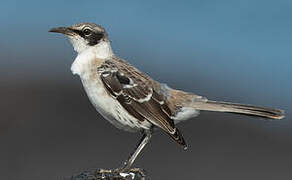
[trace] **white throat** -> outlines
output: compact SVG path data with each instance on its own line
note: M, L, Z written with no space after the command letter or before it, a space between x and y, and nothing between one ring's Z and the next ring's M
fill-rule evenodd
M76 74L81 75L87 72L90 68L90 63L97 58L98 59L107 59L113 56L114 55L109 41L103 41L94 46L86 46L86 48L85 49L83 45L81 46L77 46L81 44L79 43L75 44L71 41L74 48L78 53L78 54L71 67L71 70L73 74ZM80 50L82 51L77 51L77 49Z
M96 58L102 59L106 59L112 56L113 56L113 52L109 41L103 41L101 42L96 45L92 47L92 50L95 54Z

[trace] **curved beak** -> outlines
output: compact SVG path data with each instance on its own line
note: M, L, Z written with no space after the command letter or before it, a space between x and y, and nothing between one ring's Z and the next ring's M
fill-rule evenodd
M48 31L50 32L59 33L67 35L71 35L71 36L75 34L73 30L71 28L67 27L56 27L58 28L53 28Z

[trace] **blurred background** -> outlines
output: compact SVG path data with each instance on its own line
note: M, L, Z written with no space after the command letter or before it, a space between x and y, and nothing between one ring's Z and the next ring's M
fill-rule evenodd
M114 52L154 78L171 86L205 96L211 99L245 103L286 109L286 118L280 121L263 121L259 119L231 114L204 112L197 118L178 124L190 148L186 152L162 132L156 132L151 142L137 159L135 166L145 168L153 179L193 179L208 180L221 179L227 180L292 179L292 124L291 120L292 64L292 20L292 1L286 0L274 1L270 0L172 1L161 0L135 1L63 1L59 0L39 1L2 0L0 8L1 33L0 50L0 94L1 98L0 143L0 179L13 180L21 179L30 180L49 180L60 179L90 168L114 168L120 166L122 161L126 159L140 138L140 134L127 133L115 128L98 114L89 102L78 77L71 74L70 67L76 55L68 41L62 35L47 33L51 27L71 25L80 22L93 22L103 25L109 32Z

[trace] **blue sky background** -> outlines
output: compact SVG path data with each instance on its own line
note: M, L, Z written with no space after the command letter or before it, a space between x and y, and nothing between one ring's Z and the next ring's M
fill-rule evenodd
M170 141L168 156L161 158L163 148L156 148L168 138L155 135L156 140L138 163L150 171L156 179L163 173L159 167L151 168L156 160L162 158L160 166L172 156L178 164L186 163L190 169L189 176L185 174L179 177L206 179L274 179L284 179L292 176L288 167L292 167L292 132L291 114L292 100L292 34L292 1L288 0L235 0L157 1L153 0L141 1L111 1L107 0L67 1L62 0L40 1L2 0L0 8L0 71L2 119L0 123L0 142L6 146L0 150L0 167L5 168L6 174L1 175L7 179L53 179L60 176L69 175L83 168L92 167L111 167L119 162L131 149L121 143L122 154L113 155L113 160L99 161L98 151L104 155L113 144L104 145L104 149L92 143L98 137L106 135L109 142L117 143L117 135L123 139L136 141L135 136L121 133L113 128L100 117L100 121L96 121L96 113L89 103L77 77L73 77L70 71L71 64L76 55L68 41L60 35L47 32L52 27L70 25L81 22L92 22L100 24L106 28L111 39L114 52L154 78L171 86L205 96L211 99L262 105L285 109L288 117L279 122L257 121L251 118L242 117L240 121L233 120L241 118L234 115L219 115L215 113L204 113L195 121L191 121L179 127L184 130L188 140L194 147L193 151L182 155ZM87 148L75 148L76 140ZM190 167L194 167L199 171L193 171ZM168 168L173 172L178 169ZM106 163L100 165L96 161ZM276 166L269 166L269 162ZM232 175L230 168L234 171Z
M261 0L233 1L185 1L181 2L161 1L149 1L145 2L131 1L122 1L118 2L108 1L51 1L3 1L0 10L1 30L1 65L9 76L14 76L15 72L10 68L17 68L18 73L23 71L24 75L29 74L33 76L38 72L45 72L52 73L52 70L60 73L67 70L59 64L71 63L73 55L68 43L61 37L47 33L48 29L55 26L70 25L79 22L93 22L103 25L109 32L115 52L122 57L126 58L141 69L157 76L164 76L173 75L170 70L174 66L178 67L175 72L180 74L173 78L177 81L181 79L186 80L191 78L211 80L216 78L219 84L232 81L237 88L248 91L252 89L257 93L264 93L259 89L263 89L270 94L289 94L292 84L289 80L292 74L291 48L292 42L291 1L267 1ZM158 78L166 82L168 78ZM160 65L164 65L166 67L161 70ZM52 77L52 74L46 74L47 77ZM260 84L264 88L259 88Z

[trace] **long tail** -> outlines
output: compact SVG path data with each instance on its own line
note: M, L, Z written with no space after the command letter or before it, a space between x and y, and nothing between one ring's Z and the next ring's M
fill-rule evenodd
M255 116L267 118L276 119L280 119L284 118L284 112L283 110L270 108L254 106L253 105L249 105L234 103L216 101L212 101L208 100L204 102L195 102L191 104L191 108L192 107L199 110L213 111L226 112L242 114L251 116Z

